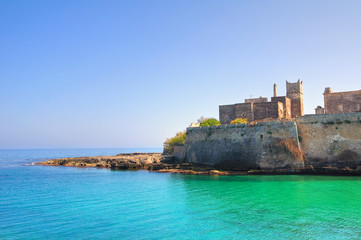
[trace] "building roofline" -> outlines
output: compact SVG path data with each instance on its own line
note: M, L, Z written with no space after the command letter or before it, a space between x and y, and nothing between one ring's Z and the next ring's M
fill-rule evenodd
M326 95L339 94L340 95L344 94L357 93L361 93L361 90L357 90L353 91L349 91L339 92L325 93L322 94Z

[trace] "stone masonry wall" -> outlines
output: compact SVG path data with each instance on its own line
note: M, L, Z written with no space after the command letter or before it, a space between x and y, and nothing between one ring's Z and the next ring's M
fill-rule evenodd
M184 162L217 166L221 169L245 170L252 169L291 169L295 168L322 169L332 168L361 170L361 112L359 113L307 115L292 121L280 121L256 123L255 125L246 124L213 126L209 127L188 128L186 141L179 158Z
M219 106L219 118L221 123L223 124L227 124L234 119L235 119L235 106L234 104L232 105L223 105Z
M299 80L295 83L291 83L287 81L286 82L286 95L291 101L291 114L292 118L294 118L299 117L304 115L303 96L303 83Z
M267 122L261 123L251 126L243 124L233 125L225 125L195 128L187 128L187 139L182 151L181 158L184 162L199 164L212 165L222 169L238 169L242 170L255 169L273 169L303 167L304 163L301 155L295 156L289 151L288 146L297 150L298 146L297 128L295 122L290 121L286 122L275 122ZM289 144L286 147L285 143Z
M225 105L219 106L219 118L221 123L224 124L228 124L233 120L239 118L247 118L248 121L252 121L254 120L253 109L253 103L240 103L242 104Z
M258 98L253 98L245 99L245 103L257 103L264 102L268 102L268 98L260 97Z
M286 119L291 119L291 101L288 97L282 96L280 97L273 97L271 98L271 102L282 102L283 104L283 117Z
M326 114L339 113L344 113L357 112L361 111L361 91L354 91L350 92L346 92L328 93L324 93L324 97L325 111Z
M311 165L315 167L354 167L361 166L361 113L352 113L348 114L334 114L312 115L307 115L296 119L300 141L300 145L307 157L306 165Z
M283 103L281 102L268 102L266 103L255 103L253 106L254 116L254 120L258 120L268 118L278 119L283 118Z
M303 93L303 87L302 82L298 81L294 83L289 83L291 82L286 81L286 93Z
M245 118L249 121L253 121L254 119L254 104L252 103L245 103L241 104L235 104L235 118L231 120L233 120L239 118Z
M284 107L282 102L276 102L272 102L244 103L229 105L223 105L219 106L219 119L222 124L229 124L233 120L239 118L246 118L250 122L255 120L259 120L267 118L279 119L284 118Z
M286 95L291 99L291 112L292 118L300 117L304 115L303 97L303 94L294 93L290 93Z

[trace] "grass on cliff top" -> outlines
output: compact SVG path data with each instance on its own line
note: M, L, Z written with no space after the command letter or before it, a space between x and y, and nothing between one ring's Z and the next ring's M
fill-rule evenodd
M168 155L170 155L174 153L174 146L177 144L183 144L185 143L186 135L186 131L180 131L182 132L178 132L175 136L171 138L167 138L164 144L163 154Z

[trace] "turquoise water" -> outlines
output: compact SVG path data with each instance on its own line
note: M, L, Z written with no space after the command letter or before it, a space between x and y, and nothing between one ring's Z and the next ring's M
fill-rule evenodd
M120 152L139 151L145 152L161 150L159 149L85 149L81 150L0 150L0 239L271 239L361 239L361 177L293 176L190 176L142 171L113 171L106 169L36 166L25 165L36 160L58 157L116 154Z

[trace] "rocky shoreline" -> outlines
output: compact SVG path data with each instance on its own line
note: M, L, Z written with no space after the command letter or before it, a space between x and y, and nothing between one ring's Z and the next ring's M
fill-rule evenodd
M107 168L114 170L145 170L166 173L177 173L187 175L321 175L344 176L361 176L361 169L357 168L353 169L349 168L327 167L321 168L315 168L311 166L295 169L276 169L269 170L265 169L257 170L231 170L216 168L214 166L198 165L187 163L180 163L172 156L166 156L159 153L129 153L125 154L120 154L113 156L80 157L70 158L52 159L47 161L34 163L37 165L48 166L84 167Z
M107 168L115 170L144 170L168 173L177 173L187 175L246 175L248 171L226 171L218 170L208 166L193 165L188 163L178 163L173 156L165 156L160 153L128 153L126 154L119 154L115 156L107 156L85 157L65 158L48 160L48 161L34 163L37 165L48 166L84 167Z

